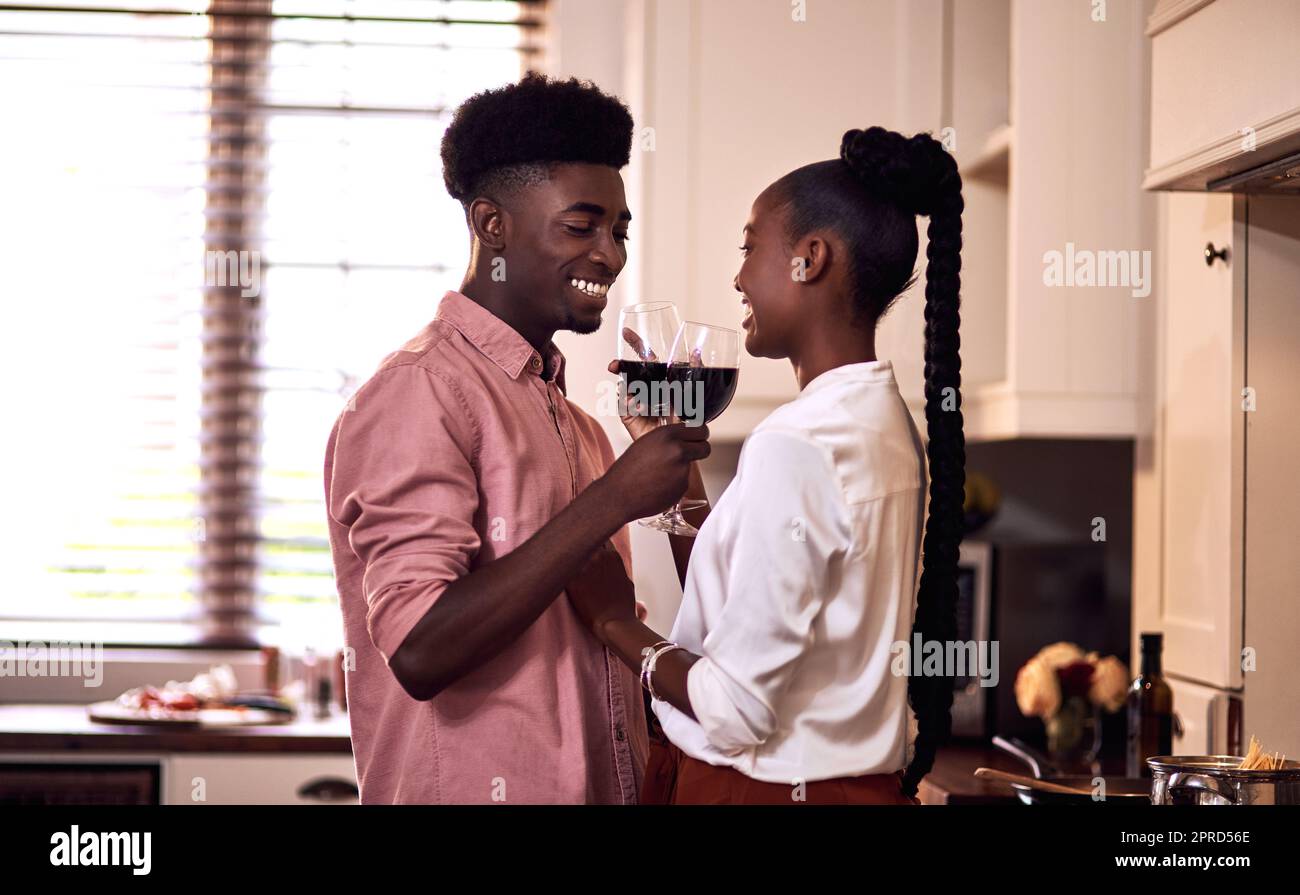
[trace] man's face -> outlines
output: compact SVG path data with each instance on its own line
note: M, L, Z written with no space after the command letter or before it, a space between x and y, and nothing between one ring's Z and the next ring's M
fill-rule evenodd
M506 273L513 294L524 296L539 324L555 329L589 333L600 328L601 315L607 303L607 293L626 262L626 238L631 215L627 207L623 182L618 171L612 167L581 163L555 164L547 181L524 188L510 204L511 237L506 249Z

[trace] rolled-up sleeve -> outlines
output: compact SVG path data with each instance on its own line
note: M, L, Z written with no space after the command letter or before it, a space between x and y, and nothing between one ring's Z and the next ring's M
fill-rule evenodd
M775 710L813 636L813 625L824 604L850 541L850 520L834 467L824 448L796 433L765 429L752 435L744 447L743 476L732 486L740 488L732 564L726 574L726 597L723 609L704 641L702 658L691 667L687 681L691 707L712 747L731 754L761 744L778 729Z
M414 365L400 365L375 376L353 399L352 408L343 414L336 431L333 472L328 491L328 509L333 518L348 529L348 545L364 565L363 589L367 605L367 626L373 644L388 661L413 627L452 582L466 574L481 544L472 522L479 502L474 470L475 428L469 408L455 386L436 372Z

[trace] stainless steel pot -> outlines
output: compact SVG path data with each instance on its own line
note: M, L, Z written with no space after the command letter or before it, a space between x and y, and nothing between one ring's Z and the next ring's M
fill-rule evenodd
M1279 770L1237 770L1241 756L1212 756L1157 756L1146 759L1152 773L1151 803L1155 805L1242 805L1261 804L1300 805L1300 762L1288 759Z

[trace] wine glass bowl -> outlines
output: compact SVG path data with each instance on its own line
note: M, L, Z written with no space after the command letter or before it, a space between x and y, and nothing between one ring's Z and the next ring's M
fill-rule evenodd
M671 404L669 418L678 418L688 425L707 424L721 414L731 402L737 388L740 339L736 330L688 321L682 324L674 340L667 371L668 392ZM695 536L699 531L683 518L682 512L705 505L707 501L680 501L659 516L639 521L644 525L678 535Z
M620 413L652 417L657 425L668 425L679 419L687 425L707 424L723 412L733 398L738 383L739 335L735 330L682 320L672 302L656 302L629 306L619 311L618 368L622 383ZM699 531L684 519L681 512L707 506L707 500L680 500L659 516L638 520L640 524L675 534L693 536Z
M697 424L712 422L728 407L735 394L738 384L739 334L731 329L687 321L678 333L669 363L669 381L681 383L680 412L676 415Z
M667 390L657 383L667 383L668 369L668 357L671 352L674 340L681 327L681 321L675 305L670 302L656 302L628 306L620 310L619 319L618 352L619 368L626 403L620 412L630 411L638 415L659 417L665 410L660 404ZM643 403L633 401L634 396L644 396L648 399Z

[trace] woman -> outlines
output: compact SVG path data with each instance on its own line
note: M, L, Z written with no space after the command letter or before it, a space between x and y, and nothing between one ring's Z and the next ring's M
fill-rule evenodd
M917 804L915 794L950 726L951 677L898 675L900 644L956 639L956 576L964 485L964 442L959 400L959 286L962 184L952 157L928 134L909 138L874 126L844 134L839 158L798 168L770 186L754 201L735 287L742 295L746 349L755 356L790 359L800 395L765 419L745 442L735 478L704 522L691 554L681 609L668 641L636 619L632 589L614 553L592 561L602 571L567 591L574 608L609 649L640 673L667 739L653 746L641 801L678 804L712 802ZM925 501L926 466L919 434L899 393L890 362L874 355L874 327L896 298L912 284L918 248L915 215L929 216L926 280L925 385L930 485L919 590L916 577ZM914 746L909 741L909 701L918 726Z

